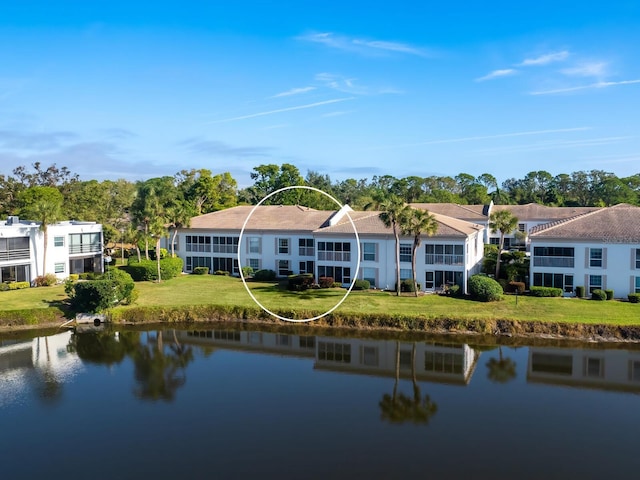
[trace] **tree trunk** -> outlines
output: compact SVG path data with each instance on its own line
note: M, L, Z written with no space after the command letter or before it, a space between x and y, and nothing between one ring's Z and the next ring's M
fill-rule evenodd
M414 293L415 297L418 297L418 290L416 270L416 258L417 250L419 247L419 236L414 239L412 254L412 273L414 288Z
M156 246L156 252L157 272L158 277L157 282L159 283L161 282L161 278L160 257L160 236L157 237Z
M148 225L149 224L145 223L145 231L144 229L145 235L145 259L148 260L149 260L149 256L148 249L149 251L148 244L149 244L148 239Z
M497 258L496 263L496 272L495 276L496 282L499 278L501 259L501 255L503 247L504 241L504 234L505 233L501 232L499 246Z
M141 254L140 249L136 241L136 247L135 245L137 256L138 262L141 262Z
M393 224L393 229L395 240L396 269L396 296L400 296L401 292L400 269L400 245L399 236L397 230L397 226L395 222Z
M175 257L175 250L174 248L175 240L177 236L177 230L178 232L177 226L174 230L173 235L171 241L171 256L174 257Z
M48 233L46 225L43 222L43 229L42 229L44 237L43 259L43 263L42 276L46 276L46 269L47 253Z

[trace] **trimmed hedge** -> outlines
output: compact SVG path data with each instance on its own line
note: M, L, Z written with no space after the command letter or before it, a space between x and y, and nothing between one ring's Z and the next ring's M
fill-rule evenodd
M606 295L606 300L612 300L614 297L614 290L608 289L606 290L604 290L604 291Z
M487 276L477 274L470 277L468 285L470 293L473 299L485 302L501 300L504 292L500 284L495 280Z
M324 276L326 277L319 277L318 282L319 288L332 288L334 285L334 278L332 277L328 277Z
M509 292L510 292L522 294L525 292L525 283L523 282L512 281L508 283Z
M628 294L628 299L630 303L640 303L640 293L630 293L632 294Z
M229 271L221 270L217 270L212 274L219 276L230 276L230 272Z
M58 280L55 274L51 273L50 273L43 276L39 276L35 278L34 282L34 286L38 287L47 286L52 286L56 284Z
M259 281L270 281L275 280L276 276L276 272L272 270L266 269L262 269L257 271L256 271L253 276L254 280Z
M242 274L245 278L248 277L252 276L254 275L254 271L253 267L249 266L245 266L241 268Z
M530 289L530 295L538 297L561 297L564 291L560 288L549 287L535 286L531 286Z
M139 263L135 257L129 257L128 264L125 268L125 271L130 274L134 281L153 281L157 280L157 265L156 261L143 259ZM160 260L160 271L162 280L167 280L176 277L182 272L183 262L181 258L177 257L168 257Z
M366 290L370 289L370 282L367 280L361 279L357 279L354 283L352 290Z
M576 297L580 298L584 298L585 296L585 287L583 286L576 286L575 290L576 296Z
M209 272L209 268L204 266L201 266L193 268L193 274L200 275L207 275Z
M401 292L411 293L415 292L415 288L414 286L413 279L405 279L401 281L400 288ZM417 285L417 289L419 290L421 289L421 285L418 281Z
M71 305L74 310L81 312L93 313L103 311L114 305L117 301L116 286L116 282L112 280L92 280L77 283L74 286L75 293L71 299Z
M314 281L314 275L310 273L306 273L302 274L292 275L288 276L287 285L288 290L297 291L303 291L313 287Z
M600 301L604 301L607 299L607 295L603 290L599 289L594 289L591 294L591 299L593 300Z

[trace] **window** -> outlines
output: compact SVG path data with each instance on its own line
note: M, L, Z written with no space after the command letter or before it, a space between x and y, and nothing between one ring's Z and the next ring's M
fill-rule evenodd
M547 267L574 268L574 247L534 247L533 252L533 266Z
M369 281L371 287L375 287L377 282L376 280L377 278L377 269L375 268L366 268L366 267L362 269L362 278L365 280Z
M186 252L211 252L211 237L208 236L186 235Z
M560 288L569 293L573 292L574 284L574 280L573 275L566 275L559 273L534 273L533 284L534 286L538 286Z
M603 248L590 248L589 255L589 267L603 267Z
M349 262L351 259L350 255L351 247L349 242L318 242L318 260L323 261L332 261Z
M591 293L596 289L602 289L602 276L600 275L589 275L589 292Z
M412 260L412 245L410 244L400 244L400 262L411 262Z
M522 233L525 233L526 231L526 224L524 223L519 223L518 226L518 231Z
M217 340L231 341L236 342L241 342L241 337L240 332L236 331L214 331L213 338Z
M374 243L366 242L362 244L363 260L366 261L376 261L376 244Z
M300 336L299 339L299 347L302 349L315 349L315 343L316 337L314 336Z
M58 236L54 237L54 247L64 247L64 237L62 236Z
M261 254L261 238L259 237L249 237L248 240L249 249L249 253Z
M640 248L636 249L635 250L635 267L636 269L640 269Z
M219 253L237 253L238 249L239 237L223 236L215 236L212 238L213 248L212 252Z
M635 278L635 293L640 293L640 277L638 276L636 277Z
M399 356L399 365L401 369L408 369L412 368L413 364L412 353L410 350L401 350Z
M604 375L604 360L600 358L585 357L584 362L584 376L592 378L602 378Z
M69 234L69 253L72 254L101 252L102 248L101 241L101 233L85 233L81 234Z
M301 261L303 262L299 262L299 273L302 274L314 274L315 267L315 263L312 261Z
M407 279L411 279L413 278L411 269L400 269L400 279L403 280Z
M351 282L350 267L328 266L318 266L318 277L333 277L335 282L346 284L350 284Z
M186 262L185 271L190 272L196 267L208 267L211 272L211 258L202 256L186 256Z
M292 345L291 335L281 334L277 334L276 337L276 345L281 346L287 347L291 347Z
M289 253L289 239L287 238L278 238L278 254L288 255Z
M54 267L54 271L56 274L60 273L64 273L65 269L65 264L63 263L55 263Z
M464 265L464 245L428 244L425 247L425 263L429 265L433 264L444 265Z
M212 267L213 271L225 271L230 273L234 275L238 274L238 262L237 258L232 258L214 257L212 260Z
M29 281L29 265L20 265L16 266L8 266L0 268L0 281L4 283L19 282Z
M428 372L442 373L457 374L463 374L464 360L463 355L455 353L448 353L428 351L425 354L425 370Z
M342 363L351 363L351 345L347 343L323 342L318 342L318 360L323 361L330 361Z
M299 246L299 256L314 256L315 254L314 243L314 239L310 238L306 239L302 238L298 240Z
M377 367L379 365L378 352L378 347L368 346L361 346L361 364L367 366Z
M426 272L425 283L425 289L433 289L434 287L434 272L432 271L428 271Z
M17 237L15 238L0 238L0 261L22 260L23 259L27 260L30 258L29 239L28 237Z
M573 357L569 355L539 353L531 353L531 373L537 373L572 376L573 371Z
M290 267L289 260L278 260L278 275L281 276L288 276L290 273Z
M255 271L260 270L261 268L261 264L260 259L255 258L251 258L249 259L248 260L248 265Z
M630 369L629 376L630 380L636 382L640 382L640 361L635 360L630 360Z

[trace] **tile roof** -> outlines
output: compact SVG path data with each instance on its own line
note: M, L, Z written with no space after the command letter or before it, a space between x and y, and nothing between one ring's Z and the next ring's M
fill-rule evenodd
M330 211L321 211L299 206L260 206L255 210L246 226L247 230L281 231L285 230L306 231L310 232L316 229L330 218L336 212ZM242 226L254 207L250 206L239 206L198 216L191 219L190 229L210 229L241 230Z
M521 221L534 220L557 220L569 218L595 211L602 207L551 207L533 203L523 205L493 205L492 211L508 210Z
M410 206L417 209L427 210L431 213L435 213L474 222L485 222L487 219L488 205L463 205L452 203L411 203Z
M633 206L628 204L619 204L611 207L603 208L567 219L560 220L535 227L530 232L530 239L566 239L588 241L596 241L606 243L640 243L640 207Z

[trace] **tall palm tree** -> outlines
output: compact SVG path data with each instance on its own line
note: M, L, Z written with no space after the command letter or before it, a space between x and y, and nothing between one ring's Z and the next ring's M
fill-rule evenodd
M191 204L185 201L176 204L167 211L167 218L169 222L169 226L172 230L171 244L170 248L172 257L175 257L175 251L174 247L177 234L179 228L189 227L191 218L195 215L194 209Z
M504 246L504 236L514 231L518 224L518 218L513 215L509 210L500 210L491 214L489 218L489 227L492 233L500 232L500 236L496 266L496 273L495 275L496 281L499 277L502 250Z
M387 228L392 227L395 240L396 280L396 295L400 296L401 289L400 272L400 240L399 240L401 220L410 207L404 203L402 199L394 195L377 195L372 203L368 204L364 209L369 209L374 208L381 211L379 217Z
M43 259L43 265L42 276L46 275L48 236L48 226L60 220L62 214L63 196L57 188L45 186L37 186L29 188L22 192L20 199L22 207L20 210L21 214L39 222L40 224L39 228L43 233L44 238Z
M415 296L418 297L418 290L416 274L416 259L417 251L421 244L422 235L433 236L437 231L438 227L438 223L434 215L432 215L426 210L422 210L410 208L405 211L401 219L400 227L403 234L413 236L412 253L412 272Z

